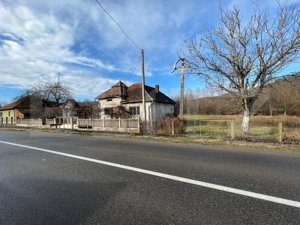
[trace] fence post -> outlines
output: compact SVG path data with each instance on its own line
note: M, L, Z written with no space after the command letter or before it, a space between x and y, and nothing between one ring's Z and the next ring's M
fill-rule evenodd
M194 120L194 122L193 131L195 136L196 131L196 127L195 129L196 125L196 120Z
M119 118L119 132L121 129L121 118L119 116L118 120Z
M102 125L104 131L105 125L105 121L104 116L102 120Z
M73 119L75 118L71 117L70 116L71 120L70 118L71 126L72 131L74 129L74 125L73 121L74 123Z
M234 121L231 121L230 124L230 130L231 136L231 140L234 140L235 136L235 126Z
M282 142L282 137L283 139L282 134L283 126L282 122L279 122L278 127L279 135L278 140L281 145Z
M140 133L140 118L138 116L137 123L138 129L138 133Z
M201 127L201 122L202 121L198 120L199 128L199 136L202 136Z
M175 134L175 123L173 119L172 120L172 136L176 135Z

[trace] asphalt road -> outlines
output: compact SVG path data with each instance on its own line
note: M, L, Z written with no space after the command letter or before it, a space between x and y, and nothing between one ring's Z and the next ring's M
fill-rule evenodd
M300 208L241 195L142 173L99 163L38 150L27 147L17 146L0 142L0 224L73 224L110 224L114 225L121 224L226 224L300 224ZM253 150L237 149L223 149L216 147L148 142L102 137L81 136L77 135L34 132L0 131L0 141L13 143L100 160L181 177L251 192L300 202L300 154L260 149Z

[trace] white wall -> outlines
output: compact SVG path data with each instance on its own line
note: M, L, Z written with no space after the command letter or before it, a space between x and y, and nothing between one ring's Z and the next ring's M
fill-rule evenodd
M155 122L163 118L165 115L169 114L173 114L174 112L174 105L170 104L167 104L154 102L151 107L152 118L152 122Z
M101 110L100 114L100 118L109 119L110 119L110 116L106 115L105 114L104 109L107 108L111 108L116 107L120 105L121 105L121 103L122 99L120 98L113 98L109 100L112 100L110 101L106 100L108 99L103 99L99 101L99 106Z
M107 108L116 107L120 105L121 105L121 100L123 99L119 98L113 98L109 100L112 100L110 101L106 100L108 99L104 99L100 100L100 106L102 109Z
M151 123L157 121L162 118L167 114L173 114L174 112L174 105L154 102L146 102L146 113L147 121ZM121 105L121 98L113 98L112 101L107 101L106 99L102 100L100 100L100 105L101 109L109 108L114 107ZM141 103L132 103L128 104L124 104L123 106L129 111L129 107L140 107L140 115L133 115L133 119L134 118L140 117L141 120L143 120L144 111L143 104ZM104 112L102 109L101 114L101 118L106 118L105 114L104 116Z

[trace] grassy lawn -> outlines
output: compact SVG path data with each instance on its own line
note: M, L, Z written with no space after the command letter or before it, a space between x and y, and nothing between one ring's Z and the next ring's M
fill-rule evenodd
M255 140L263 140L276 141L278 140L279 132L278 126L281 121L283 125L283 140L296 140L300 141L300 117L292 116L252 116L250 119L250 137ZM242 135L241 130L242 116L240 115L185 115L185 119L187 120L187 126L186 130L187 134L200 136L207 137L230 137L230 125L231 121L234 121L235 135L237 137Z

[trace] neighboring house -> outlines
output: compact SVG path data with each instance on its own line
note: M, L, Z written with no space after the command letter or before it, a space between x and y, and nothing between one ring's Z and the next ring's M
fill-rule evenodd
M80 105L73 99L68 99L64 104L63 103L61 107L63 111L63 117L70 117L77 116L78 112L80 108Z
M27 96L23 98L6 105L0 108L0 125L3 124L15 124L17 119L25 119L29 118L40 117L39 116L41 112L41 101L38 97Z
M101 110L101 118L109 118L120 117L125 114L129 112L129 116L135 118L139 117L143 119L142 89L142 84L134 84L128 87L123 82L119 81L119 82L112 86L112 88L99 95L96 99L98 99ZM174 114L174 108L175 102L170 98L158 90L160 86L156 85L155 88L145 85L146 118L147 122L155 122L162 118L168 114Z
M62 108L63 116L64 118L73 117L85 118L89 118L93 117L94 118L98 118L99 111L98 108L98 103L93 101L88 101L78 102L74 99L67 99L65 103L60 106L61 110Z

